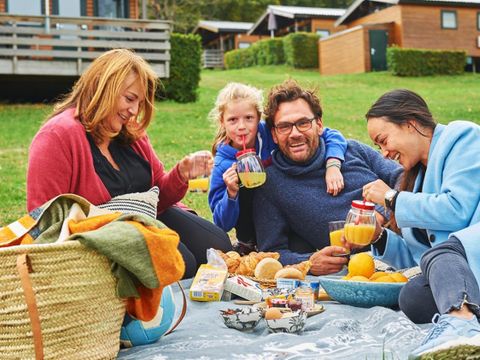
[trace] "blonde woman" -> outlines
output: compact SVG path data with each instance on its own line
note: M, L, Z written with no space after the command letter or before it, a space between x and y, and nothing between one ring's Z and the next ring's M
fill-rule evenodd
M146 132L153 116L157 76L147 62L131 51L124 49L114 49L103 54L91 64L64 99L55 105L53 112L34 138L30 147L27 180L27 206L29 211L62 193L72 193L82 196L94 204L101 204L120 194L146 191L153 186L158 186L160 190L157 218L179 233L181 242L180 248L187 266L185 277L193 276L199 264L205 262L205 249L212 247L228 251L231 247L228 237L213 224L176 206L186 193L188 180L197 176L210 173L213 162L209 151L201 151L186 156L167 172L153 149Z

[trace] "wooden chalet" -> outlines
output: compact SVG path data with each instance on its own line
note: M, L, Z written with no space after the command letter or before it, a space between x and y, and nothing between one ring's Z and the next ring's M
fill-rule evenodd
M193 31L202 38L202 46L204 50L202 54L202 63L205 68L224 67L223 56L225 52L236 49L247 48L254 42L262 38L257 35L247 35L248 30L252 27L253 23L247 22L219 21L211 21L201 20Z
M251 28L247 33L253 35L284 36L290 33L302 31L316 33L322 37L326 37L335 32L341 31L344 27L335 27L335 22L345 13L345 9L321 8L291 6L269 5L267 9L255 24Z
M480 0L374 0L356 0L336 22L336 26L348 27L346 29L320 41L319 52L319 69L321 74L359 73L363 72L387 70L386 51L388 46L396 46L404 48L432 49L445 50L463 50L467 52L468 58L467 69L476 70L480 69Z
M137 0L0 0L0 81L4 86L0 87L0 101L5 99L18 100L40 101L53 98L67 91L90 63L102 53L113 48L128 48L135 51L149 62L160 78L169 77L171 23L167 21L150 21L138 19L138 5ZM44 5L47 1L50 5L46 11Z

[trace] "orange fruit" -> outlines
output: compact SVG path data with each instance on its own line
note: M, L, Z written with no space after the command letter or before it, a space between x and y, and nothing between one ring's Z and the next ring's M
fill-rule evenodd
M370 276L369 280L372 281L380 277L387 275L387 273L382 271L379 271L374 273Z
M381 276L371 281L376 282L396 282L395 279L388 274L387 275Z
M348 280L353 276L350 274L348 274L344 276L340 279L344 280Z
M367 282L370 280L367 277L359 275L355 275L357 276L353 276L348 280L351 281L360 281Z
M407 282L408 280L409 279L402 274L400 273L390 273L389 276L393 278L396 282Z
M359 275L368 278L375 272L375 267L373 258L369 254L365 253L360 253L351 257L348 266L348 272L353 276Z

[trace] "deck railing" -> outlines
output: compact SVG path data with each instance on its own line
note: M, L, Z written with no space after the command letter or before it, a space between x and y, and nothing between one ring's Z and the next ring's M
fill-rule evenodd
M204 68L223 68L224 66L224 53L222 50L216 49L204 49L202 55L202 63Z
M75 76L81 74L91 62L105 51L114 48L128 48L134 50L149 62L160 77L165 78L169 76L171 23L167 21L155 21L82 17L77 18L54 16L20 16L0 13L0 74L39 75L58 75Z

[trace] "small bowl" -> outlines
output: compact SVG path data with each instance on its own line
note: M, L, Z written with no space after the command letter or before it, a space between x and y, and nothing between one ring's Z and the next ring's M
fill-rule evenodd
M262 317L262 313L259 309L251 308L245 308L243 309L233 309L221 310L220 312L224 322L227 327L242 331L254 329L258 324Z
M277 319L265 320L270 331L274 333L280 333L278 332L289 333L296 333L300 332L304 329L306 322L307 317L307 313L302 311L297 311L293 312L289 312L285 313L281 319Z
M394 307L398 305L398 299L400 291L405 284L403 283L363 282L344 280L338 277L319 277L320 284L331 298L343 304L367 308L375 306Z

